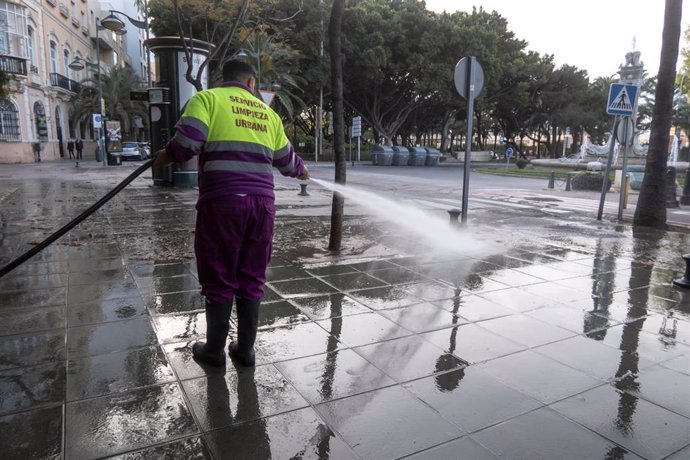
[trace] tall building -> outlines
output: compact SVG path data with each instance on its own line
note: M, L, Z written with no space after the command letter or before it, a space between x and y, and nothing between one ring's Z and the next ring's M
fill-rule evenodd
M138 28L133 25L124 17L118 16L124 21L127 32L126 37L126 53L130 57L132 69L146 82L148 74L148 63L144 43L146 39L146 33L145 29ZM132 0L111 0L107 3L101 3L102 10L105 11L112 9L119 11L134 19L138 20L144 23L147 19L138 9ZM142 4L148 3L144 0Z
M66 147L68 139L78 137L84 140L84 158L93 157L97 136L91 119L76 123L72 119L74 100L84 80L100 61L103 70L115 65L121 66L132 65L126 50L126 38L96 26L98 19L107 15L94 0L0 0L0 69L11 75L8 98L0 100L0 163L19 163L36 161L34 146L40 144L42 160L52 160L67 156ZM77 57L93 64L80 71L73 71L69 66ZM96 55L97 39L100 56ZM94 113L98 113L98 107L94 107Z

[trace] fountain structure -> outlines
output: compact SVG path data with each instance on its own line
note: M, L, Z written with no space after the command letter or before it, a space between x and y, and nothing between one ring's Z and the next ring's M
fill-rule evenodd
M612 154L611 163L613 169L621 169L622 165L618 163L619 156L623 149L621 145L611 133L606 144L598 145L591 142L589 136L585 135L582 143L578 152L556 159L535 159L530 162L536 166L546 166L556 168L582 169L601 170L601 159L608 159L609 154ZM619 67L620 82L626 82L642 86L644 68L641 60L639 51L632 51L625 54L625 64ZM635 163L643 163L648 151L648 145L643 145L640 140L641 131L635 130L627 159ZM668 163L680 170L688 169L688 162L678 162L678 155L680 148L680 139L674 134L669 154ZM613 148L610 143L614 143Z

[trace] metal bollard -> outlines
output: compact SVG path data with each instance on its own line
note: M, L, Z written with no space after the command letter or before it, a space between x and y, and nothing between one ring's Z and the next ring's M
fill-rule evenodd
M306 184L300 184L301 190L298 196L310 196L308 192L307 191L307 186L308 184L304 183Z
M673 284L677 286L690 289L690 253L681 256L685 260L686 266L686 270L684 278L673 280Z
M571 191L572 189L572 183L571 185L572 177L572 173L567 173L565 189L565 191Z
M461 210L456 208L452 208L454 209L449 209L448 212L450 216L450 224L453 226L460 226L459 217L461 213Z
M680 204L685 205L690 205L690 166L686 171L685 179L685 183L683 189L683 193L680 200Z
M555 187L555 172L551 171L549 175L549 180L547 188L550 189L554 189Z

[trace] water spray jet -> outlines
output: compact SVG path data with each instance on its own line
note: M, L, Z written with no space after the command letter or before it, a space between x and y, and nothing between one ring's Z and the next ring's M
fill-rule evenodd
M400 230L416 236L419 243L423 243L425 251L444 255L450 253L474 256L480 257L495 253L497 243L479 239L460 225L449 226L447 220L442 218L437 214L433 214L406 203L402 204L399 199L394 201L383 196L378 192L372 192L353 187L311 178L313 182L327 189L340 194L358 205L371 211L372 215L394 224L396 230Z

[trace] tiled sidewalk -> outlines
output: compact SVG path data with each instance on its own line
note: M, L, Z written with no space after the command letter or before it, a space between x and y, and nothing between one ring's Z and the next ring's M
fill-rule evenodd
M690 292L671 286L684 268L679 255L690 246L689 234L633 235L629 227L582 223L576 227L523 228L509 222L500 232L520 236L508 251L481 258L458 255L428 256L422 247L412 252L395 230L378 233L365 218L351 218L347 230L400 250L381 257L332 259L317 263L305 256L305 246L321 237L323 222L319 217L279 216L275 253L261 315L256 369L206 369L190 359L190 345L205 332L203 305L191 251L194 193L153 189L141 178L94 217L0 281L0 450L3 458L278 458L389 459L410 456L415 459L690 458ZM102 194L110 185L88 175L88 180L1 180L2 265ZM488 225L476 231L497 231Z

